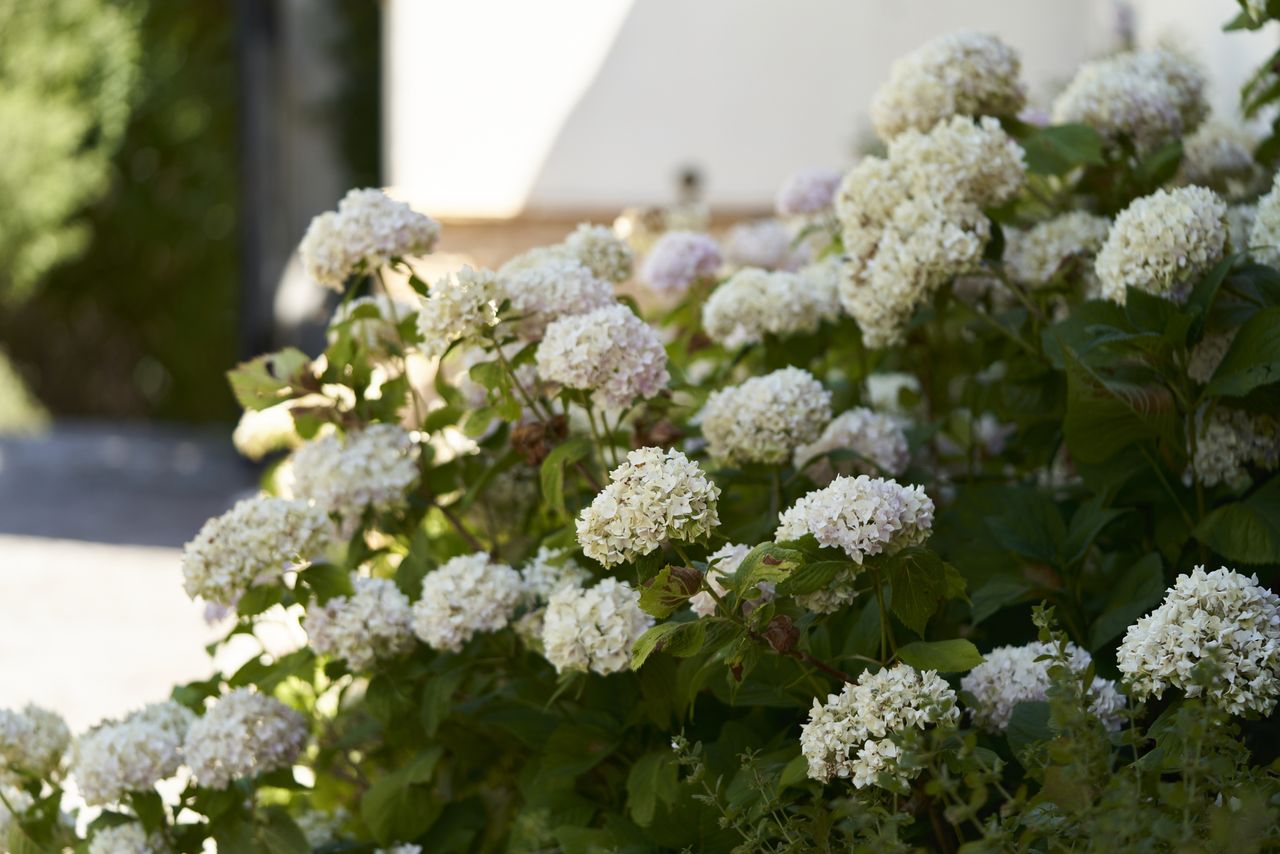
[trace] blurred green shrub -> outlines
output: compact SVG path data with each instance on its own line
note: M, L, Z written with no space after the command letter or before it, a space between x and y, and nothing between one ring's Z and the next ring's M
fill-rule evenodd
M135 7L111 0L8 0L0 5L0 181L0 297L11 301L28 295L43 275L58 263L81 252L88 242L89 231L77 215L108 190L112 157L124 135L137 76L139 56Z

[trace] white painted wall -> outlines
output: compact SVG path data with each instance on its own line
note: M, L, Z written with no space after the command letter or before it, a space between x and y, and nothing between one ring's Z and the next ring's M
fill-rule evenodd
M577 0L388 0L386 21L386 159L389 183L423 209L445 216L510 216L526 209L614 209L626 204L671 202L678 170L689 164L702 170L713 206L766 206L781 178L799 166L848 164L870 133L865 109L893 59L935 35L966 27L996 32L1020 50L1033 96L1043 100L1084 60L1112 46L1118 18L1111 0ZM1259 52L1240 49L1247 36L1203 39L1233 13L1234 0L1138 0L1136 31L1148 41L1170 29L1191 29L1190 48L1207 48L1213 63L1246 69Z

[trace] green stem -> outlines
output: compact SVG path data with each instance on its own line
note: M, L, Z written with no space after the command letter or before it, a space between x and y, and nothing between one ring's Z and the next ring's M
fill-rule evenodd
M889 661L888 652L891 651L895 657L897 653L896 644L884 600L882 579L878 568L873 568L873 581L879 613L881 628L881 643L880 647L881 663L886 665Z

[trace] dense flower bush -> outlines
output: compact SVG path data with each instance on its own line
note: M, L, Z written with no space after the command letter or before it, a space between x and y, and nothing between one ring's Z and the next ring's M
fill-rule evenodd
M1280 696L1280 600L1270 589L1280 562L1280 275L1267 161L1236 134L1205 132L1204 79L1191 63L1167 51L1126 54L1086 65L1056 101L1054 125L1026 125L1018 53L993 37L964 33L928 44L896 64L872 114L888 148L837 177L818 169L792 176L777 198L779 218L748 223L724 237L674 230L639 257L607 228L588 226L491 271L464 269L428 285L411 257L434 245L436 222L370 190L354 193L309 231L303 252L320 285L343 290L322 357L285 349L238 366L229 379L247 414L236 439L250 456L277 454L263 488L194 535L182 567L189 594L231 614L228 639L280 620L298 623L308 641L174 690L171 698L77 736L41 708L0 712L0 788L11 847L81 845L91 851L245 851L830 851L1260 850L1280 843L1280 734L1270 716ZM1249 240L1231 210L1258 202Z

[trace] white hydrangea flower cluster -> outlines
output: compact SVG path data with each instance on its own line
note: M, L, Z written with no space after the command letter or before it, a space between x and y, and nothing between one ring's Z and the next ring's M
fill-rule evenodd
M1092 273L1093 259L1107 238L1111 225L1109 219L1083 211L1072 211L1034 225L1027 231L1007 230L1004 262L1009 275L1018 282L1034 285L1049 281L1067 259L1078 257L1088 261L1088 271Z
M101 805L122 801L128 793L149 791L159 782L174 775L182 764L182 748L187 732L196 716L188 709L172 701L151 704L117 721L104 722L80 737L75 746L72 771L81 794L89 805Z
M323 511L339 515L349 522L357 520L367 506L382 511L404 503L407 490L419 479L418 450L413 435L397 424L375 423L341 437L331 434L306 443L290 457L290 491L293 496L311 501Z
M304 624L312 648L317 654L345 660L352 671L358 672L370 669L377 660L395 656L407 649L413 638L413 617L408 597L390 579L363 577L353 573L351 579L353 590L351 595L336 596L308 610Z
M1189 697L1203 696L1205 701L1233 714L1253 712L1269 716L1280 696L1280 597L1260 584L1256 576L1246 576L1225 567L1209 572L1199 565L1189 574L1179 575L1161 605L1129 627L1116 655L1122 677L1137 698L1160 697L1170 687L1182 690ZM1198 680L1197 665L1213 656L1221 667L1205 690Z
M440 232L440 225L429 216L415 212L406 204L393 200L380 189L352 189L340 202L337 211L322 213L312 220L299 247L299 252L306 272L318 284L341 291L347 278L355 272L371 272L389 263L393 258L426 254L434 247Z
M909 778L898 765L899 750L890 737L915 726L922 730L930 726L955 727L960 717L955 693L935 671L920 672L904 663L875 672L863 671L855 684L845 684L840 694L829 695L825 704L815 698L808 723L803 725L800 738L802 753L808 762L808 776L823 783L837 777L850 780L857 789L876 784L881 773Z
M8 779L18 772L41 778L49 777L58 769L71 741L71 733L65 721L57 713L34 704L28 704L22 709L0 709L0 780Z
M1257 217L1258 207L1257 203L1242 203L1228 206L1227 217L1230 244L1234 250L1243 251L1250 247L1250 236Z
M445 275L429 288L429 296L420 300L417 318L417 326L422 339L420 349L429 358L437 358L443 355L453 343L477 334L497 323L496 304L499 298L498 279L491 271L464 266L451 278Z
M1264 470L1273 470L1280 461L1280 424L1274 416L1250 413L1218 405L1207 417L1201 417L1197 430L1197 441L1191 467L1200 482L1208 487L1245 482L1248 476L1246 466L1252 464Z
M698 417L711 456L727 462L754 462L776 465L789 460L796 447L816 439L831 418L831 394L809 373L799 368L789 367L712 392Z
M708 569L705 575L705 582L718 596L723 597L727 591L721 580L734 574L752 548L748 545L728 543L707 557ZM691 597L689 603L691 610L700 617L707 617L715 613L717 605L716 600L711 593L704 590ZM765 583L762 593L762 598L772 598L773 585Z
M863 407L855 407L835 417L826 427L816 441L796 447L793 462L795 468L802 469L817 457L833 451L851 450L863 459L833 461L826 459L815 462L806 472L815 483L826 484L837 474L871 474L886 473L895 476L904 472L910 460L909 446L900 422L897 418Z
M1183 140L1183 154L1175 182L1181 185L1198 185L1215 191L1228 200L1243 200L1261 189L1260 184L1265 178L1262 168L1255 160L1253 154L1258 139L1249 129L1239 124L1213 120L1201 124L1197 130Z
M770 271L755 267L745 267L735 273L712 293L702 307L702 325L709 338L728 349L736 349L745 345L761 343L767 333L782 337L815 332L830 304L822 301L823 294L797 273L782 271Z
M970 31L958 31L935 38L893 62L889 81L876 92L871 105L872 123L878 136L887 142L906 130L928 131L939 122L953 116L1016 116L1026 103L1026 93L1021 78L1021 63L1017 52L994 35Z
M631 248L608 227L583 223L564 240L564 248L576 258L597 278L614 283L624 282L630 277L635 259Z
M549 548L542 545L533 557L521 568L520 572L525 600L530 603L546 603L554 593L569 587L580 587L591 577L590 573L577 562L567 550Z
M727 262L739 267L759 267L767 269L789 269L795 266L798 259L792 248L793 237L786 225L775 219L770 218L739 223L733 226L726 235L724 243L724 254Z
M376 849L375 854L422 854L423 850L421 846L409 843L395 844L389 848L382 848Z
M1186 300L1196 279L1223 258L1228 246L1227 207L1211 190L1199 187L1184 187L1171 190L1159 190L1151 195L1137 199L1118 215L1103 246L1098 253L1095 268L1103 297L1123 305L1129 286L1179 302Z
M1171 139L1190 134L1208 113L1203 75L1190 61L1168 50L1157 49L1122 53L1083 65L1052 105L1053 124L1082 123L1090 126L1113 143L1127 137L1139 153L1146 153Z
M846 175L836 202L847 258L839 295L846 311L858 322L868 346L881 347L896 343L915 309L949 278L977 269L991 230L983 209L1004 202L1016 192L1025 178L1024 152L1002 129L997 120L987 117L976 122L959 115L937 125L928 134L906 130L891 141L887 159L868 157Z
M1034 642L1021 646L1003 646L986 653L982 662L961 679L961 689L974 697L976 705L969 710L975 725L992 732L1000 732L1006 729L1017 703L1046 700L1051 683L1049 668L1053 662L1042 657L1057 654L1056 643ZM1113 681L1095 676L1090 687L1091 710L1110 731L1120 728L1125 701ZM1074 644L1067 644L1068 667L1075 673L1083 673L1093 663L1090 654Z
M796 272L815 303L815 309L822 321L833 322L839 319L844 312L840 297L840 283L843 277L843 262L839 256L832 255L818 261L805 265Z
M1235 338L1236 330L1207 333L1190 353L1187 369L1188 376L1202 384L1208 383L1222 361Z
M232 441L237 451L249 460L257 461L274 452L298 447L303 441L297 432L290 405L283 403L257 410L248 409L243 412L232 435Z
M260 494L240 501L224 514L207 521L184 549L182 564L185 590L191 598L200 597L217 604L232 606L246 590L258 583L275 580L282 576L289 564L308 561L324 548L332 533L332 525L323 510L303 501Z
M650 553L669 540L696 541L718 526L717 501L720 491L699 466L678 450L646 447L631 451L624 462L610 473L610 480L578 517L576 527L578 540L586 556L609 568Z
M827 487L808 493L780 515L780 523L775 535L776 542L794 541L811 533L821 546L841 549L854 563L861 564L865 557L883 553L891 555L904 548L921 544L929 537L934 511L934 503L920 486L902 486L893 480L860 475L856 477L837 476Z
M1257 262L1274 266L1280 266L1280 172L1278 172L1270 190L1258 200L1252 224L1248 233L1248 248Z
M421 597L413 604L413 633L434 650L457 652L478 632L497 632L507 626L522 598L523 587L520 575L510 566L492 562L485 552L477 552L452 558L423 578Z
M670 378L667 368L667 356L658 332L638 317L625 305L616 304L587 313L560 318L549 325L536 354L536 363L539 375L543 380L582 390L593 391L593 401L607 410L617 411L628 407L638 398L652 398L665 388Z
M542 337L548 325L561 318L588 313L616 303L613 286L608 280L598 277L583 263L572 256L557 254L500 276L501 295L510 302L513 311L522 318L515 328L522 340L535 341Z
M308 739L307 723L301 714L272 697L262 694L251 688L236 688L223 696L188 728L183 750L188 765L201 787L224 790L235 780L268 773L290 766L305 747Z
M88 845L88 854L167 854L171 850L161 837L157 835L149 837L141 823L132 821L100 828L95 831Z
M775 200L775 211L780 216L809 216L822 213L831 208L843 174L840 170L824 168L807 168L795 172L788 176L779 188Z
M383 349L400 341L399 324L417 315L417 307L397 300L384 293L354 298L341 303L334 311L327 328L327 339L332 342L338 339L338 327L344 325L352 338L370 350Z
M343 824L348 820L349 816L346 810L340 807L332 813L316 809L306 809L295 816L295 821L310 846L314 849L325 847L336 840Z
M603 676L628 669L632 647L638 638L653 625L654 620L639 607L639 593L627 583L613 578L605 578L589 588L567 587L552 595L545 612L542 639L545 658L561 673L567 671L594 672Z
M719 245L707 234L687 231L670 231L663 234L648 252L640 269L639 278L654 292L669 297L681 297L695 282L712 280L723 263Z

